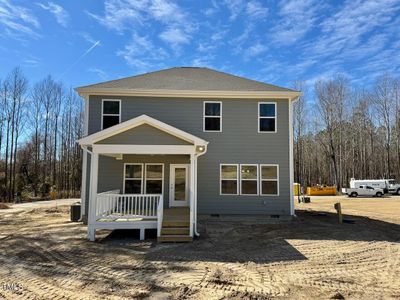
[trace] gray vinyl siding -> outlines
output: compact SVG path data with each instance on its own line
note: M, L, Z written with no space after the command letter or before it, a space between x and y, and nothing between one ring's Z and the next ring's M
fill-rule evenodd
M158 98L90 96L89 107L89 135L101 130L101 99L114 98L121 99L121 122L145 114L173 126L199 137L209 142L207 153L198 159L198 213L203 214L271 214L290 215L290 193L289 166L289 100L276 100L277 106L277 133L258 133L258 102L274 102L273 100L255 99L204 99L204 101L222 101L222 132L203 132L203 100L197 99L174 99ZM235 164L279 164L279 196L246 196L236 195L232 196L220 195L220 179L219 168L222 163ZM108 189L122 188L122 166L125 159L124 155L124 161L119 161L112 158L100 158L99 170L108 170L107 176L99 182L99 192ZM164 176L170 175L168 170ZM107 164L108 169L101 164ZM103 178L103 174L99 175Z
M157 144L160 145L191 145L187 142L146 124L145 124L126 131L119 134L100 141L96 144L120 144L153 145Z

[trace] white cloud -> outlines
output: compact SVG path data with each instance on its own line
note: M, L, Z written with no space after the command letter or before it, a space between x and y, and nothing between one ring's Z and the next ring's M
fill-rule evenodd
M267 16L268 12L268 8L264 7L259 1L253 0L248 2L246 8L246 13L250 16L248 17L256 19L260 18L264 18Z
M36 57L32 56L28 56L27 58L23 60L23 64L28 67L36 67L40 65L41 63L40 59Z
M59 24L64 27L67 27L70 17L67 11L61 6L52 2L48 2L47 5L43 3L37 3L38 7L39 6L43 9L48 11L52 14L53 14Z
M130 27L130 25L143 22L144 18L142 14L145 9L148 8L148 1L146 0L141 1L139 0L134 1L124 0L106 0L104 4L104 16L94 14L89 12L87 14L108 28L118 31L122 31Z
M339 9L337 13L326 19L321 24L321 29L322 33L315 44L311 45L313 53L323 56L330 55L338 52L339 49L342 53L347 50L364 47L364 39L366 35L370 34L377 28L382 28L381 32L385 32L386 28L391 28L391 26L386 26L399 11L399 1L390 0L374 1L368 1L356 0L354 1L346 1L344 5ZM378 43L375 45L380 48L381 44Z
M228 8L229 12L230 10L230 15L229 19L232 21L236 20L239 15L243 12L246 7L245 1L241 0L225 0L224 3Z
M117 55L123 58L129 66L139 71L147 71L163 65L163 61L168 58L168 54L165 50L160 47L155 46L148 36L141 36L137 33L133 33L130 42L125 46L123 50L117 51Z
M161 33L160 33L159 37L164 41L172 45L173 46L177 46L181 44L188 44L190 40L190 36L180 28L169 28Z
M212 63L215 57L215 55L209 54L204 54L206 55L199 56L193 59L191 63L193 65L191 66L200 67L204 67L215 68Z
M259 42L257 42L257 43L251 46L247 49L246 50L244 54L245 58L250 58L258 56L263 53L265 53L268 49L268 47L264 45Z
M101 69L93 67L86 70L89 72L94 73L102 80L107 80L108 78L108 76L106 72Z
M185 21L186 16L185 15L179 6L172 2L171 2L164 0L153 0L150 5L149 7L150 13L154 18L155 19L166 23L170 23L170 22L174 23L185 22Z
M24 7L13 4L7 0L0 0L0 25L4 28L4 32L8 35L12 37L18 38L22 35L37 38L41 36L35 31L40 28L40 24L36 16L31 13L31 11Z
M136 31L141 28L145 28L147 30L152 21L157 21L164 27L158 35L161 40L167 43L172 47L176 47L181 44L186 44L190 42L191 38L191 33L196 29L194 23L190 21L185 11L173 1L165 0L105 0L105 7L104 16L98 15L88 12L89 15L105 26L120 33L126 30L132 32L134 26Z
M84 38L87 42L91 44L95 44L98 40L96 40L96 39L92 37L92 35L87 32L81 32L77 34Z
M282 0L279 5L278 17L281 21L270 30L270 36L275 42L286 45L292 44L303 38L314 26L322 9L326 7L317 0Z
M219 6L216 0L212 0L211 3L211 7L209 7L203 10L202 12L205 16L210 17L217 13L219 10Z

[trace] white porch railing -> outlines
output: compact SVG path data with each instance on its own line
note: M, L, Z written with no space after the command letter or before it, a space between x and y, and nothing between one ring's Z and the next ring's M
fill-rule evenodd
M157 218L159 203L162 203L162 195L129 194L119 194L118 190L97 194L96 205L96 220L101 219L131 218L153 219Z

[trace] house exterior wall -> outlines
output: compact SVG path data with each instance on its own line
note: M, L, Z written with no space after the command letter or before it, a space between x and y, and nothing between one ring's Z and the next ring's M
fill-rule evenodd
M101 130L101 99L121 99L121 123L144 114L199 137L209 142L207 153L198 159L198 214L271 214L290 215L290 188L289 151L289 100L237 99L178 99L131 97L90 96L89 111L88 134L92 134ZM220 164L279 164L279 196L270 196L220 195ZM122 176L124 157L123 161L118 161L112 158L100 158L100 173L108 172L99 179L99 191L115 188L110 186L111 181L122 186ZM203 101L222 101L222 132L203 132ZM277 102L277 133L258 133L258 102ZM109 169L101 167L102 163L107 165ZM169 177L169 170L163 174ZM88 186L90 177L86 177Z

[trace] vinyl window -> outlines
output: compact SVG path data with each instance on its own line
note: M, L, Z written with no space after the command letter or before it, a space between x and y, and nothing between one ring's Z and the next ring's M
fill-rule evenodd
M148 194L162 194L163 192L163 178L164 166L163 164L153 163L149 163L145 165L145 193Z
M143 175L143 164L125 164L124 167L124 193L129 194L142 194L143 188L143 179L142 181Z
M221 132L222 130L222 102L212 101L205 101L203 107L203 131L217 132Z
M120 123L121 113L121 100L102 99L102 104L102 120L101 118L102 129L105 129L118 124Z
M240 166L240 194L243 195L258 195L258 165L256 164L243 164L241 165Z
M272 102L259 102L258 105L258 132L271 132L275 133L277 130L276 125L277 127L276 120L277 118L276 103Z
M260 185L261 195L279 195L279 166L277 165L270 165L264 164L266 165L260 165Z
M220 167L220 194L223 195L237 195L238 193L238 177L239 179L238 172L238 165L236 164L221 164Z

